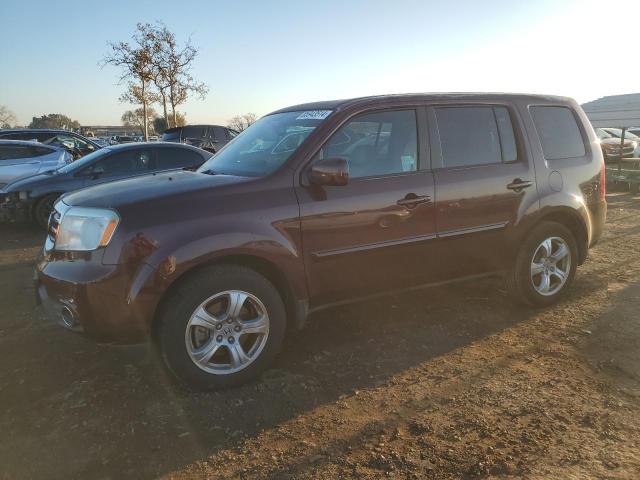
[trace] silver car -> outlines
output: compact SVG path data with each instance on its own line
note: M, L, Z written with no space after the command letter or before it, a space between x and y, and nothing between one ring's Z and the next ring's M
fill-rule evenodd
M17 179L45 172L51 170L55 170L73 161L72 156L64 148L51 145L47 145L37 142L13 140L0 140L0 189Z

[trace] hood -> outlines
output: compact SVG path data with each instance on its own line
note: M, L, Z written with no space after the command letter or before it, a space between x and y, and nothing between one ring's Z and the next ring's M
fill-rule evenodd
M63 196L63 202L71 206L76 206L106 208L115 208L140 202L144 202L158 198L163 198L184 193L210 189L210 188L250 180L250 177L243 177L227 175L211 175L188 171L170 171L111 182L76 191Z
M43 183L48 181L55 176L53 173L41 173L30 176L24 177L7 184L2 190L6 193L22 191L29 191L39 186Z
M600 143L605 145L616 146L620 147L620 139L618 138L606 138L600 140ZM628 147L632 145L632 140L626 139L624 141L624 147Z

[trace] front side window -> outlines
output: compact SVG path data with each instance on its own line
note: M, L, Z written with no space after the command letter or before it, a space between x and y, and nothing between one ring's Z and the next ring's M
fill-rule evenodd
M435 109L443 162L444 167L458 167L513 162L517 160L517 147L513 127L508 109L504 107L480 106L468 107L444 107Z
M585 155L586 151L582 135L573 112L568 107L550 106L531 106L530 111L537 131L539 135L544 155L547 160L552 160L581 157Z
M331 110L316 110L312 111L298 111L277 113L263 117L240 134L197 170L202 173L224 174L256 177L265 176L275 171L286 162L303 143L311 133L317 127L331 114Z
M359 115L350 120L335 133L322 149L320 153L320 158L345 158L349 164L349 176L353 178L384 175L415 171L418 167L416 118L414 110L401 110L371 113Z
M117 175L127 173L137 173L149 170L152 156L152 149L130 149L125 151L116 153L97 162L90 168L93 173L99 173L106 176L113 175Z

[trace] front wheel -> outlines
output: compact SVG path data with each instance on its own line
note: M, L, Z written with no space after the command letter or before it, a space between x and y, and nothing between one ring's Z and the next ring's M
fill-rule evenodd
M563 225L555 222L542 222L534 227L523 243L507 276L506 281L508 290L514 299L522 303L532 306L544 306L552 304L564 295L572 283L575 275L577 264L577 245L574 237L570 230Z
M170 372L186 385L201 390L214 390L238 385L256 378L272 361L282 345L286 328L286 316L284 304L277 290L266 278L249 268L232 265L219 265L201 271L184 283L172 295L160 316L156 328L156 341L164 361Z
M41 228L45 229L47 228L50 215L53 210L54 203L55 203L59 196L58 194L50 194L38 200L35 205L34 212L34 218L36 222Z

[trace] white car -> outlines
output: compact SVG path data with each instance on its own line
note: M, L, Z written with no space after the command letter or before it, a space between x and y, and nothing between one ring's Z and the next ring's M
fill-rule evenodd
M55 170L73 161L71 154L68 151L61 147L29 141L9 140L0 140L0 190L7 184L24 177Z

